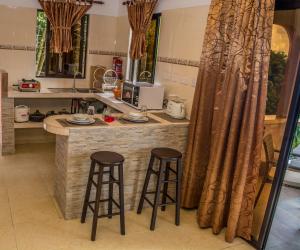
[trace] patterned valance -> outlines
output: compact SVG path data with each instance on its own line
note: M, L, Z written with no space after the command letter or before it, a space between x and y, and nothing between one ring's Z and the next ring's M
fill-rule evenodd
M49 21L51 26L51 30L52 34L50 43L51 51L58 54L67 53L73 49L72 44L72 39L71 28L81 20L81 19L91 7L94 1L92 0L88 1L70 0L39 0L40 4L46 15Z
M124 5L127 5L128 15L129 22L132 30L132 34L130 50L130 57L133 59L139 59L143 57L146 53L146 34L150 26L153 14L158 0L133 0L129 1L123 2Z

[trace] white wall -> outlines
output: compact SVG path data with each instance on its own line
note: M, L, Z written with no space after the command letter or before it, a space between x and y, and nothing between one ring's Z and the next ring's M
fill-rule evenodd
M106 3L103 5L97 5L95 4L89 12L89 14L115 16L126 15L126 7L121 4L126 0L101 0ZM182 8L186 8L190 7L208 5L210 4L211 0L160 0L157 7L156 12L161 12L167 10ZM0 0L0 5L4 5L12 7L40 8L40 4L39 4L38 0Z
M120 6L119 0L106 0L104 5L99 5L95 4L91 9L88 14L101 15L114 16L118 16ZM0 5L4 5L12 7L18 7L33 8L38 9L36 8L41 8L39 3L38 0L0 0Z
M210 5L211 1L212 0L159 0L158 4L155 11L156 13L168 10L170 10L182 8L186 8L198 6L205 6ZM125 15L127 14L126 9L126 7L121 4L125 1L123 0L118 0L120 1L119 10L119 16Z

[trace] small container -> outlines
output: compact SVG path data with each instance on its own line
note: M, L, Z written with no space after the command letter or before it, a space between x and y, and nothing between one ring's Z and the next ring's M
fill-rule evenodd
M24 105L20 105L15 107L15 122L28 122L29 120L29 114L30 110L29 107L28 107Z
M104 109L103 114L103 118L105 122L111 123L111 122L115 121L115 116L114 118L111 114L111 112L109 108L105 108L107 109Z
M87 110L87 114L90 115L94 115L95 113L95 107L93 106L89 106Z
M29 115L29 120L33 122L41 122L45 119L46 115L41 113L41 112L38 111L40 110L36 110L36 112L32 114Z

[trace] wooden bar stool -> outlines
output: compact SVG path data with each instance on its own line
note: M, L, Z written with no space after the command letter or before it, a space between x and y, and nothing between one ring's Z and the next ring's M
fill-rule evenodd
M91 164L87 186L83 208L81 219L81 223L85 223L86 220L87 208L90 208L93 213L93 222L92 229L91 240L94 241L96 237L97 225L98 218L106 217L111 218L115 215L120 215L120 230L122 235L125 235L125 227L124 204L124 192L123 173L123 169L124 157L121 155L114 152L102 151L95 153L91 155ZM101 190L103 184L109 184L109 195L108 199L101 200ZM99 215L99 208L101 202L108 202L108 214L103 215ZM115 183L119 186L119 203L116 202L113 197L113 189ZM91 189L94 184L96 191L96 201L90 201L90 195ZM118 179L115 179L114 174L114 168L118 166ZM103 174L109 174L109 181L103 181ZM119 212L113 213L113 204L119 208ZM100 166L98 172L96 172L96 165ZM94 176L98 176L96 183L94 180ZM104 171L105 168L109 168L110 170Z
M175 204L176 206L175 224L178 226L180 223L180 203L181 197L180 193L181 187L182 165L182 154L178 151L174 149L168 148L156 148L151 151L151 156L140 200L137 212L139 214L141 214L143 208L144 200L146 200L153 208L151 221L150 230L154 230L156 221L158 207L160 206L162 211L165 211L167 205ZM150 179L152 174L157 176L156 190L151 192L152 191L147 191ZM172 182L176 183L176 195L175 199L171 197L168 193L168 184ZM154 170L154 159L158 159L160 163L158 172ZM148 194L155 194L154 202L153 203L145 196ZM175 173L176 177L175 179L169 179L171 172ZM176 161L176 170L171 168L171 163ZM159 202L161 193L161 188L163 184L162 200L161 203Z

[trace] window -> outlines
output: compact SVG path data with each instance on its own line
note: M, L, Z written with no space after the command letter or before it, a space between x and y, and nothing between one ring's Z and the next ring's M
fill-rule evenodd
M147 53L142 59L138 60L133 60L128 57L128 69L127 73L126 80L131 81L138 81L145 82L154 83L155 75L155 70L157 58L158 44L160 27L161 13L157 14L154 14L152 20L150 27L147 33L146 42L147 40Z
M272 28L272 36L271 51L269 68L268 87L267 99L266 114L269 115L276 115L280 98L281 98L281 89L284 82L286 68L289 51L290 43L289 36L285 28L279 25L274 24Z
M87 44L88 32L89 16L85 15L81 20L81 22L76 25L72 28L72 33L73 51L67 53L63 53L62 55L51 53L50 48L51 33L50 30L50 24L43 10L38 10L37 15L36 44L37 42L36 51L36 77L72 78L76 72L80 72L82 75L78 74L78 78L85 78L86 70L86 62Z

